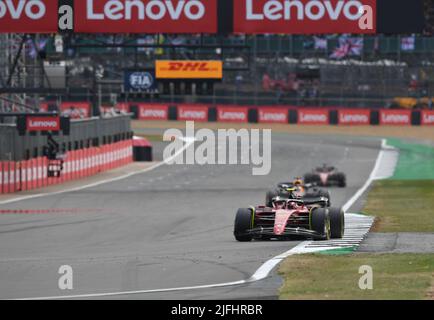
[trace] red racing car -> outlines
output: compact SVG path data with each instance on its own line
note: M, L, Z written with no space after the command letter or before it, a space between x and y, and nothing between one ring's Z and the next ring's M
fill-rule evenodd
M343 173L338 171L335 167L324 164L322 167L318 167L311 172L304 175L304 180L306 184L310 183L314 184L318 186L334 186L336 185L340 187L346 187L346 175Z
M261 206L239 209L236 215L234 227L234 235L237 241L250 241L254 239L260 239L264 240L275 239L290 239L294 237L300 236L317 240L328 240L331 238L342 238L344 234L345 224L344 211L340 208L326 208L327 199L323 197L315 199L284 199L277 196L273 201L272 207Z

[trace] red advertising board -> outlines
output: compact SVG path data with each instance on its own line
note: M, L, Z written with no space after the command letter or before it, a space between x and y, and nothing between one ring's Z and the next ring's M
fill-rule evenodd
M298 112L298 124L321 124L325 125L329 124L329 110L325 109L299 109Z
M0 1L0 32L27 33L48 33L57 32L58 10L57 1L49 0L34 0L30 1L16 0L9 0L5 1Z
M116 107L114 108L117 110L128 113L130 112L130 108L128 103L124 102L120 103L117 103Z
M434 125L434 110L423 110L421 113L421 124L424 125Z
M89 118L91 114L90 109L91 111L91 106L89 102L62 102L60 105L60 111L62 116L67 116L73 119Z
M386 110L382 109L384 110L380 110L380 125L410 125L411 123L411 110Z
M58 117L47 117L29 116L26 120L26 129L28 132L43 131L59 131L60 129L60 118Z
M208 121L208 107L203 105L189 105L185 104L187 105L179 105L177 109L178 109L178 120L185 121L197 121L204 122Z
M245 123L248 122L248 108L246 107L219 107L221 106L217 107L217 121L220 122L241 122Z
M370 110L368 109L342 109L338 110L338 121L339 125L369 125L370 123Z
M288 109L282 108L258 108L258 122L261 123L288 123Z
M141 120L168 120L168 107L167 105L155 104L141 104L138 106L139 112L139 117L137 117Z
M217 33L217 0L196 0L184 1L180 0L164 1L147 0L135 1L107 0L89 0L85 1L75 1L75 32L128 33Z
M234 3L234 31L237 33L280 33L303 34L348 33L376 33L376 4L377 0L362 0L356 1L334 0L296 0L292 1L284 0L236 0ZM366 22L366 11L364 11L365 6L369 6L370 20L369 28L362 28L359 21Z

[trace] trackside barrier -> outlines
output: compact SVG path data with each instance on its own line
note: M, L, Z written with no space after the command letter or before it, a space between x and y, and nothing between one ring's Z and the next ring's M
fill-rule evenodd
M92 147L84 149L71 151L67 152L62 171L60 177L48 177L48 158L42 157L18 162L4 161L0 162L0 194L4 194L22 191L26 191L87 177L112 169L129 164L133 161L133 140L126 140L99 147Z
M181 104L159 105L150 103L148 104L144 103L138 104L130 103L130 109L134 114L135 119L148 121L159 120L188 121L186 120L217 122L262 123L280 123L318 125L338 125L342 126L365 125L411 125L415 126L424 125L434 125L434 110L411 110L371 108L349 108L338 106L327 107L307 106L300 107L284 105L256 106L226 105ZM208 120L204 119L207 113Z

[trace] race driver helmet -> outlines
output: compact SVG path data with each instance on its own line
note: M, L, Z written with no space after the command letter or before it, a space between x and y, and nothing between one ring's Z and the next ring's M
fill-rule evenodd
M295 186L299 186L303 185L303 181L302 178L298 177L296 177L293 182L294 187Z

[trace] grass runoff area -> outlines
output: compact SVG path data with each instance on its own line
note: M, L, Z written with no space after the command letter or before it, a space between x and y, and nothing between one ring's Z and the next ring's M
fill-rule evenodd
M397 148L400 150L399 160L393 177L389 179L385 180L376 181L368 195L367 202L363 212L367 214L376 216L377 220L373 231L380 232L434 232L434 148L423 145L405 143L397 139L389 139L388 144Z
M336 250L322 253L291 256L284 261L279 269L279 274L284 278L284 284L280 290L280 299L378 299L382 300L397 299L409 299L413 300L426 299L434 300L434 254L415 254L363 253ZM389 139L388 144L400 149L400 156L394 176L389 179L376 181L368 195L363 213L378 217L373 232L434 232L434 148L428 146L406 143L398 139ZM364 265L371 266L373 271L373 289L362 290L359 286L359 281L363 274L359 273L359 268Z
M284 284L280 291L280 299L289 299L354 300L391 300L412 299L410 300L433 299L432 275L434 271L434 254L375 254L353 253L349 255L335 255L317 254L295 255L288 258L282 263L279 269L279 273L284 279ZM363 274L359 274L359 268L364 265L372 266L373 274L372 290L362 290L359 286L359 281Z

